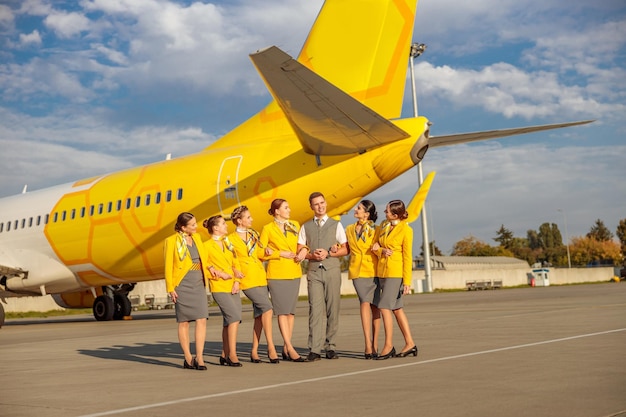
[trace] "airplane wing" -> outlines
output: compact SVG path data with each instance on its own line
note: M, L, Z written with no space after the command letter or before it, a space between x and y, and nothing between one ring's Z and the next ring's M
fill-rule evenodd
M458 134L439 136L430 136L428 143L431 148L446 146L457 144L498 138L547 130L579 125L590 123L596 120L587 120L581 121L546 125L530 126L526 127L496 130L477 132Z
M306 152L317 155L338 155L359 153L371 148L408 138L409 134L301 64L277 47L273 46L250 55L251 59L268 87L272 95L285 114Z

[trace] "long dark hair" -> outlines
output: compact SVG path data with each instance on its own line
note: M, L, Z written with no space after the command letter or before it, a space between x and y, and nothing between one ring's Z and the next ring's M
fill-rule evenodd
M219 220L223 218L221 215L216 215L204 220L203 222L203 226L207 229L210 234L213 234L213 228L218 224Z
M285 199L277 198L272 201L270 208L268 211L268 214L272 216L274 216L276 212L282 205L282 204L287 201Z
M368 220L370 220L375 223L378 217L378 216L375 205L372 201L368 200L363 200L358 204L361 204L366 212L369 214Z
M391 213L397 215L400 220L404 220L408 218L408 212L407 212L404 204L403 201L399 200L393 200L388 203L388 206Z
M176 223L174 227L174 228L176 232L180 232L182 231L182 227L185 227L189 222L189 221L195 217L192 213L187 212L183 212L178 215Z

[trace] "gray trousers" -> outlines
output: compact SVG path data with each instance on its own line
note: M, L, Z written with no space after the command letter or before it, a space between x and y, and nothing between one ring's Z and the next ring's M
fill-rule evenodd
M307 281L309 308L309 329L308 346L311 352L321 354L322 346L327 351L336 349L336 337L338 330L340 306L341 272L339 267L326 269L316 267L308 270L307 275Z

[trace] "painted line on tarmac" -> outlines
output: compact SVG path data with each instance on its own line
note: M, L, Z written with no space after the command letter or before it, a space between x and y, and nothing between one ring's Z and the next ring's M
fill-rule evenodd
M283 387L346 377L375 372L385 371L393 369L426 364L469 357L499 352L526 348L584 338L597 336L626 331L626 327L607 331L579 335L531 343L462 354L427 360L358 371L288 382L230 391L169 401L113 410L79 416L80 417L97 417L114 415L138 411L196 401L228 396Z

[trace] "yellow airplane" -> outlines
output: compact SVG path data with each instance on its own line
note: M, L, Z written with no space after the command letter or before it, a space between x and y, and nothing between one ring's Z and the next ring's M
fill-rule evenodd
M311 215L307 197L312 190L324 192L332 215L342 215L367 195L416 165L424 156L428 148L576 125L587 121L436 137L430 135L430 122L424 117L400 119L417 0L326 0L297 59L273 46L250 55L274 99L266 108L205 149L194 154L0 199L0 298L51 294L61 307L92 307L96 320L119 319L131 313L128 294L136 282L163 279L163 240L173 232L173 224L179 212L190 211L200 220L219 213L227 217L237 205L248 205L259 227L272 219L265 217L271 201L279 197L289 200L293 218L304 223ZM2 304L0 324L5 320Z

